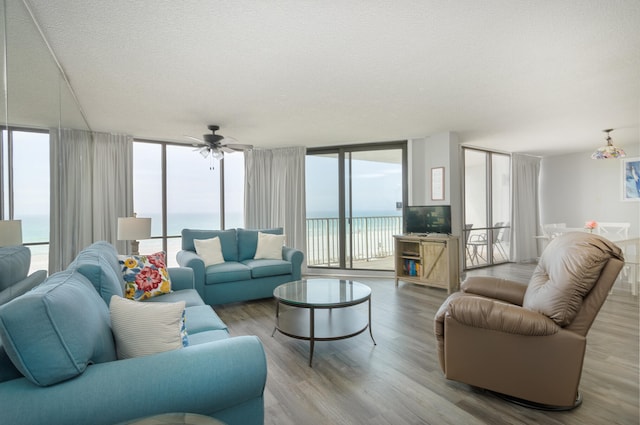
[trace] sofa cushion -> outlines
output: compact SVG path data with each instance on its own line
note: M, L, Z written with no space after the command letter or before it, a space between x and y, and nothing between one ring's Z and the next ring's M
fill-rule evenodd
M263 229L247 229L237 228L238 250L238 261L242 261L255 258L258 241L258 232L269 234L281 235L283 232L283 228Z
M204 265L206 267L217 264L223 263L225 260L223 255L220 241L219 237L215 237L211 239L194 239L194 244L196 249L196 253L203 259Z
M230 261L227 262L207 267L205 271L205 284L213 284L247 280L251 279L251 272L249 267L241 263Z
M188 345L188 340L185 323L185 305L184 301L173 303L142 303L113 295L109 309L118 358L123 359L144 356L182 348Z
M106 242L101 241L93 244L81 251L68 268L68 270L75 270L82 274L90 281L107 305L108 305L113 295L123 296L123 291L124 283L118 260L117 253L114 247Z
M157 253L146 255L139 255L119 256L119 261L124 281L124 297L133 300L143 300L171 292L171 281L166 267L165 252L157 252Z
M0 248L0 291L1 291L26 278L29 270L31 258L31 252L28 247L22 246L8 246Z
M571 323L580 309L584 298L593 287L605 265L611 257L622 259L621 249L611 242L599 236L581 232L569 232L552 240L545 249L531 278L523 299L523 307L533 310L545 315L561 326L565 326Z
M139 301L142 302L175 302L184 301L186 306L186 307L197 306L201 306L205 304L196 289L185 289L183 290L175 291L159 296L154 297Z
M108 362L117 359L111 331L108 308L87 278L77 272L65 271L54 274L36 288L0 307L0 336L7 354L21 373L33 383L42 386L48 386L74 377L84 372L87 366L92 363Z
M221 340L228 339L229 337L228 331L224 330L208 330L210 331L199 332L189 336L189 342L190 346L192 346Z
M254 259L282 259L282 252L285 240L285 235L276 235L258 232L258 241L255 256L254 254Z
M222 321L211 307L207 305L202 306L186 307L185 318L186 316L186 329L190 337L195 334L201 332L213 330L227 330L226 324Z
M250 268L252 278L259 278L263 277L283 275L292 273L292 265L290 262L282 260L261 259L257 260L247 260L242 262Z

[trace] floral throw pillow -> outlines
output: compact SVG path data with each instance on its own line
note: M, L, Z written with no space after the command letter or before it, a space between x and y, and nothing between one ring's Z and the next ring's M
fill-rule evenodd
M125 284L124 291L125 298L136 300L142 300L167 293L171 292L171 282L166 268L165 253L161 251L150 255L139 255L119 256L119 260Z

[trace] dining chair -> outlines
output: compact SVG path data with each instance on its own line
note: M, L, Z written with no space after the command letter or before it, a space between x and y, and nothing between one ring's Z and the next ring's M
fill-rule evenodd
M596 233L612 241L624 240L628 239L628 234L631 224L628 222L597 222Z
M488 231L492 231L492 248L495 248L504 259L508 258L505 250L501 242L508 234L504 226L504 222L497 222L494 226L485 233L472 235L469 238L467 242L467 247L472 247L472 254L471 259L473 265L476 261L481 262L479 260L488 261L489 249L489 240L487 239ZM486 247L486 254L487 258L483 255L485 252Z

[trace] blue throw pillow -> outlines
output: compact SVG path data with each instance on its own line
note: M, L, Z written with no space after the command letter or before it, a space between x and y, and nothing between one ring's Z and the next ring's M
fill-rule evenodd
M0 307L0 337L6 353L19 371L34 384L41 386L49 386L82 374L89 364L116 360L116 353L110 326L110 317L108 308L87 278L77 272L65 271L51 276L38 287Z

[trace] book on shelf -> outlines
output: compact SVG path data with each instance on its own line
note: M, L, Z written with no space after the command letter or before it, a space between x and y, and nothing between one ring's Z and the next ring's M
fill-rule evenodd
M411 259L406 259L404 260L403 269L403 273L408 276L419 276L421 271L421 266L422 268L420 261L415 260Z

